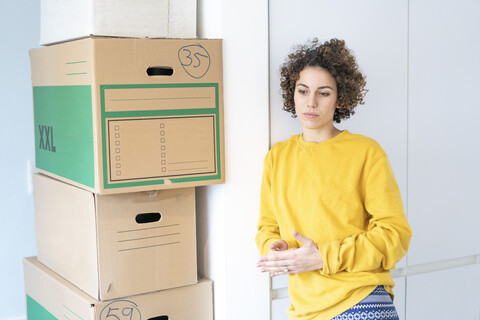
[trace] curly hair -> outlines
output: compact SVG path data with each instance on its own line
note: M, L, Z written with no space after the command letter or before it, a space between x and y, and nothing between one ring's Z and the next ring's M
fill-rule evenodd
M365 77L360 71L355 58L346 46L344 40L332 39L322 44L318 44L318 40L314 39L312 42L302 45L297 46L296 50L288 55L286 62L280 67L281 85L281 89L283 100L283 110L291 112L293 117L296 117L294 97L296 82L298 81L300 72L307 67L319 67L327 71L336 80L338 95L338 103L339 107L335 111L333 120L338 123L354 114L354 106L365 104L363 99L368 91L365 87L366 84Z

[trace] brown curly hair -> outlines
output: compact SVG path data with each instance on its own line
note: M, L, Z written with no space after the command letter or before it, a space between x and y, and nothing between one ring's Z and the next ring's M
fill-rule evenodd
M319 45L317 40L315 39L307 44L297 46L296 50L288 55L287 61L280 67L281 85L281 89L283 100L283 110L291 112L293 117L296 117L294 101L294 96L296 83L302 70L307 67L320 67L328 72L336 80L338 95L338 103L339 107L335 111L333 120L338 123L354 114L354 106L365 104L363 99L368 91L365 87L366 84L365 77L360 71L355 58L346 46L344 40L332 39L331 40Z

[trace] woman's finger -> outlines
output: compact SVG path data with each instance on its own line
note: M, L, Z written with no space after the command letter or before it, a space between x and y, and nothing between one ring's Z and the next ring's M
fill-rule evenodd
M289 249L287 243L283 240L279 239L275 241L270 245L270 249L276 251L281 251Z
M312 241L311 239L306 237L297 231L295 230L293 233L294 238L299 241L303 243L304 244L308 243Z
M281 275L285 275L290 273L290 271L287 266L282 266L284 267L279 267L273 268L269 271L271 276L273 277Z

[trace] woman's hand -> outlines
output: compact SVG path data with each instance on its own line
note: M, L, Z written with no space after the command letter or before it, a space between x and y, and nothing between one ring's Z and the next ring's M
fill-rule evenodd
M270 272L271 276L275 276L292 273L298 273L315 270L323 268L323 260L317 246L312 239L306 237L294 230L293 235L298 241L303 242L303 247L288 249L287 243L283 240L277 240L270 245L271 250L266 256L262 256L257 263L257 267L260 267L262 272Z

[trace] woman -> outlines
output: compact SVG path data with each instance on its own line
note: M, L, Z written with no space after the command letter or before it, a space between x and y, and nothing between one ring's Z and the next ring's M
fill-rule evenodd
M366 82L353 56L342 40L333 39L320 45L315 42L298 48L281 68L281 85L284 102L283 109L298 117L302 127L302 133L274 145L265 158L261 195L261 205L256 242L261 254L257 267L272 275L289 274L289 294L292 302L287 311L290 319L312 320L337 319L399 319L392 301L394 284L389 271L407 252L411 236L411 232L403 208L400 192L385 152L373 139L337 129L334 124L353 115L355 106L363 103Z

